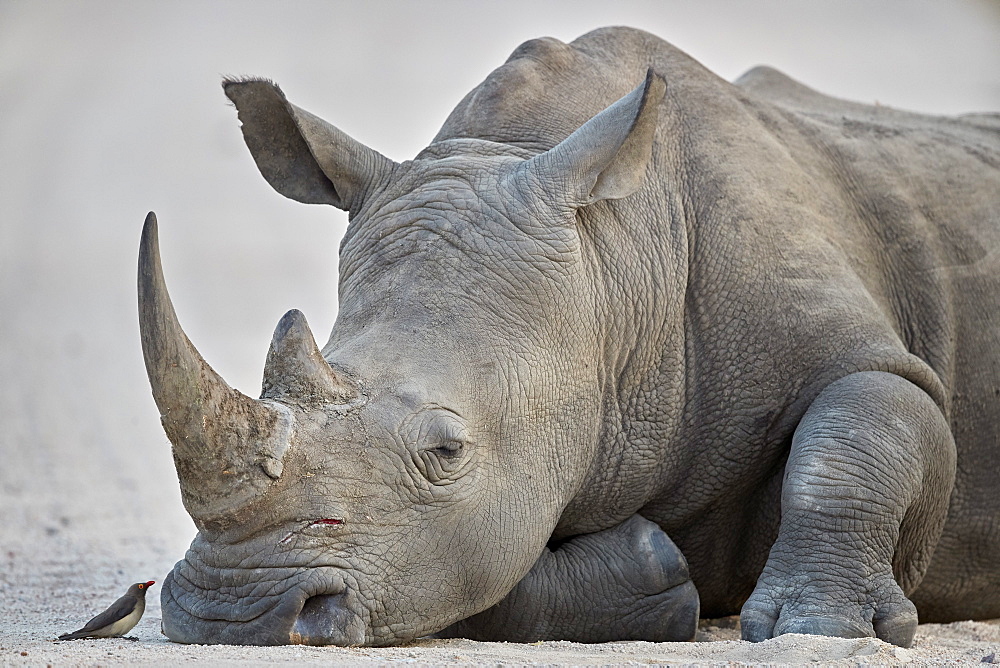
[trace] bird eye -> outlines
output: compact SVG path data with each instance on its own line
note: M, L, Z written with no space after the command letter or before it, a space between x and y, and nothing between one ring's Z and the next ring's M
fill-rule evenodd
M138 585L139 589L143 589L145 586L146 585L140 584Z

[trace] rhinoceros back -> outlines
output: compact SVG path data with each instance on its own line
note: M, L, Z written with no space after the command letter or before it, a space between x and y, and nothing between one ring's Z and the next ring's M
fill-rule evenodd
M531 40L518 47L503 65L495 70L463 99L449 116L435 138L435 142L458 138L475 138L519 146L540 152L556 145L588 120L642 83L648 69L670 59L679 60L708 77L715 77L687 55L654 35L632 28L603 28L584 35L568 44L550 37Z

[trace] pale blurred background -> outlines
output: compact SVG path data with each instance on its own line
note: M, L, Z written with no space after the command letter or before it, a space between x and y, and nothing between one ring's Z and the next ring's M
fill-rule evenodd
M756 64L769 64L828 94L937 114L1000 110L1000 3L983 0L713 1L308 2L55 2L0 0L0 550L0 592L26 591L10 574L34 572L26 560L48 552L79 555L57 566L63 577L116 564L127 579L140 564L159 573L135 573L135 579L160 578L195 533L180 503L176 479L143 369L135 306L135 264L140 227L148 210L158 213L166 279L183 326L207 359L232 385L255 397L272 328L288 308L303 309L322 344L336 316L337 248L347 217L334 209L297 204L274 193L257 172L219 85L221 75L264 75L279 82L291 100L397 160L412 157L430 140L452 107L524 40L549 34L568 41L595 27L621 23L646 29L672 42L730 80Z

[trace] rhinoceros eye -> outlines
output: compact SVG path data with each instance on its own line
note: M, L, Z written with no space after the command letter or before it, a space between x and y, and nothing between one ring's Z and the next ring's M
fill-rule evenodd
M460 442L451 441L432 448L424 449L420 454L422 472L432 482L436 484L449 484L457 480L462 473L468 460L467 455L467 448L465 444Z
M454 413L439 407L419 412L408 421L405 437L412 449L417 466L425 477L434 484L450 484L459 478L464 472L470 460L472 441L464 421Z
M433 449L435 453L442 457L448 458L452 459L463 455L465 448L465 443L457 440L448 440L437 447Z
M433 482L440 484L445 484L454 480L461 474L468 459L468 452L471 442L463 425L445 419L442 424L435 425L438 427L421 449L421 458L425 466L424 473Z

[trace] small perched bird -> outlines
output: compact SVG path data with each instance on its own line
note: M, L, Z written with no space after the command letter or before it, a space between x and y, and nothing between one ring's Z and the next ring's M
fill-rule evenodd
M131 585L126 593L112 604L108 609L91 619L84 627L77 631L59 636L59 640L73 640L85 638L101 638L120 637L134 628L144 613L145 607L145 598L148 588L153 585L156 581L149 581Z

